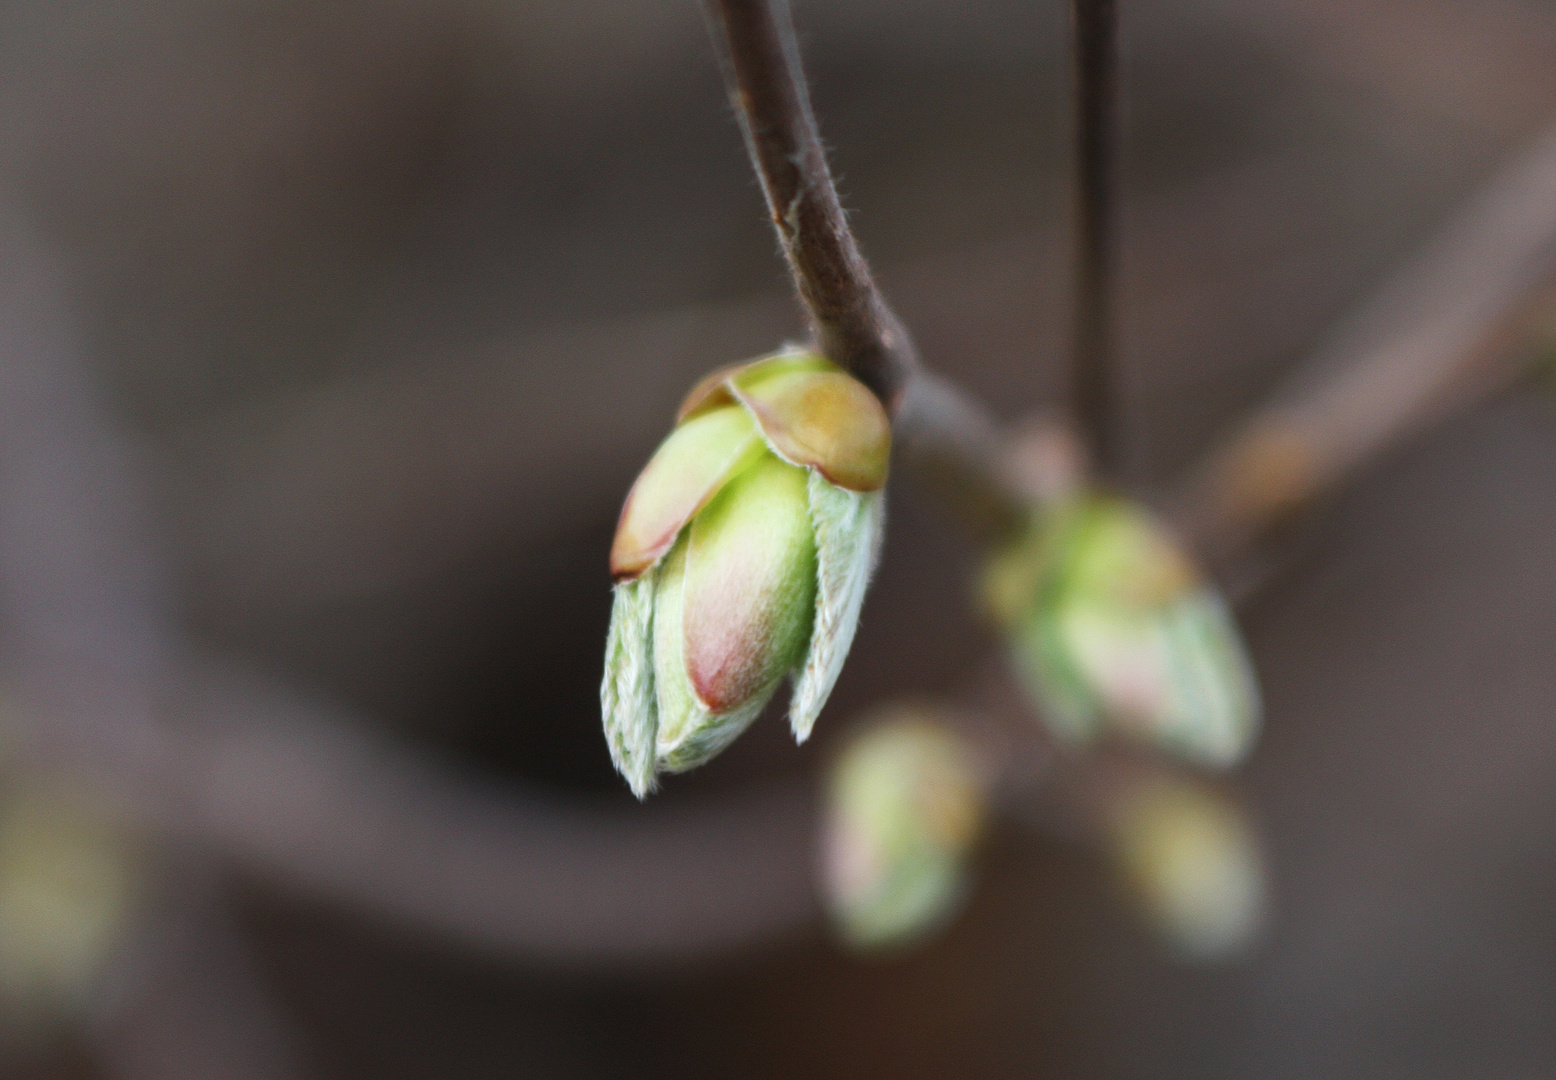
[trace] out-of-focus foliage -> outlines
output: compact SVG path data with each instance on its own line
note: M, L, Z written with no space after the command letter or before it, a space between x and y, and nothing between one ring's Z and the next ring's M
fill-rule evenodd
M973 751L964 738L926 707L895 706L884 709L837 755L828 777L823 822L823 881L826 902L839 937L852 948L871 949L907 943L941 927L957 911L968 887L968 859L986 818L986 794Z
M26 784L0 795L0 1010L9 1024L26 1028L85 1005L126 925L137 893L136 853L123 835L81 797L58 790Z
M1264 863L1258 838L1241 807L1227 795L1186 778L1156 775L1131 781L1110 800L1110 854L1121 877L1147 920L1175 952L1189 960L1209 961L1228 958L1244 951L1257 940L1265 918L1267 894Z
M984 604L1006 630L1013 666L1054 732L1070 742L1089 742L1107 730L1158 745L1200 764L1224 768L1244 759L1256 736L1260 711L1257 685L1229 607L1158 521L1137 503L1095 493L1059 501L1038 512L1026 534L991 558L984 579Z

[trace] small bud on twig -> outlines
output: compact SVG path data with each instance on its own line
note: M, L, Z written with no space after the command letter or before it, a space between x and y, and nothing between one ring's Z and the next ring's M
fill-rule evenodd
M1238 803L1223 794L1185 779L1159 775L1137 780L1120 790L1111 809L1111 853L1117 869L1149 921L1168 944L1185 959L1205 961L1223 959L1246 950L1257 939L1265 918L1267 890L1259 841Z
M1109 496L1086 494L1043 508L1025 535L991 558L984 580L985 605L1006 629L1014 666L1055 733L1074 742L1091 741L1105 730L1155 743L1200 764L1224 768L1244 759L1257 734L1260 706L1256 680L1228 606L1159 523L1140 505Z
M967 861L986 817L985 792L972 749L958 733L923 709L892 708L848 744L831 768L823 814L822 873L825 900L841 939L853 948L868 949L903 944L939 928L954 915L967 891Z
M883 532L885 482L892 438L883 406L867 388L818 355L796 350L714 373L694 388L681 409L677 426L646 466L626 500L610 558L617 588L601 695L605 729L613 761L640 798L652 790L658 771L688 771L712 758L738 736L764 708L787 673L796 677L789 718L797 741L807 739L849 651Z

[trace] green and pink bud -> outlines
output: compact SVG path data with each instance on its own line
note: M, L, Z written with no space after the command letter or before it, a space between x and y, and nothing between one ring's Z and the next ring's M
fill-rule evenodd
M971 881L970 859L988 815L987 771L968 741L930 707L894 706L885 709L842 749L830 768L823 807L820 874L825 904L837 934L851 949L868 950L903 946L948 924L960 908Z
M628 493L610 556L616 587L602 692L604 726L613 762L640 798L653 789L659 771L681 772L708 761L738 736L766 706L786 676L794 676L789 722L799 742L807 739L848 654L883 530L883 492L890 452L890 425L881 403L861 384L815 353L791 351L716 372L701 382L684 402L676 425Z
M1006 631L1015 668L1054 732L1070 742L1087 742L1106 732L1154 743L1204 766L1224 767L1238 763L1251 748L1259 727L1260 703L1256 680L1227 603L1204 578L1166 529L1141 505L1107 495L1085 493L1061 500L1040 510L1028 533L991 559L985 578L985 603Z

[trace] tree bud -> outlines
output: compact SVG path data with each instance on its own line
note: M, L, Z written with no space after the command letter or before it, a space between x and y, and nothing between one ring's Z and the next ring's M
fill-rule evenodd
M1182 958L1203 961L1223 959L1244 951L1255 942L1264 923L1267 891L1259 840L1237 803L1221 793L1185 779L1157 776L1137 781L1118 794L1111 821L1112 856L1122 878L1153 928Z
M1156 519L1136 503L1089 493L1042 509L1027 534L991 560L984 581L985 604L1006 630L1016 670L1056 734L1071 741L1090 741L1105 729L1155 743L1202 765L1224 768L1245 758L1256 736L1260 712L1257 683L1228 606Z
M882 535L890 430L884 408L869 390L820 356L796 350L715 372L692 389L675 426L628 493L610 556L616 587L602 690L602 712L612 760L640 799L653 789L658 771L683 772L709 760L738 736L764 708L786 675L795 676L789 719L798 742L806 739L846 659Z
M926 712L900 708L889 711L847 745L830 770L823 816L822 875L825 902L842 941L857 949L873 949L906 943L944 925L959 908L968 884L967 861L986 817L984 787L972 749L961 736Z

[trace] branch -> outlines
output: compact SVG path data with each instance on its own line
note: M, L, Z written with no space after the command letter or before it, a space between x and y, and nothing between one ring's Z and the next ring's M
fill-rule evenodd
M842 210L812 112L787 0L707 0L706 9L725 80L776 230L821 352L869 386L893 413L918 362L913 343L880 294Z
M1113 221L1116 196L1114 149L1117 87L1117 22L1115 0L1071 0L1074 41L1075 226L1074 245L1074 316L1071 367L1074 418L1092 467L1102 476L1116 479L1121 449L1112 350Z
M1182 531L1213 565L1225 565L1399 443L1450 411L1465 408L1505 386L1529 366L1528 342L1556 298L1556 129L1547 129L1482 189L1429 242L1419 255L1331 334L1264 407L1243 422L1199 463L1170 494L1168 509Z
M726 83L775 228L820 351L874 390L897 421L901 458L949 500L976 533L991 534L1013 529L1024 519L1028 502L1001 469L991 438L996 426L983 409L946 381L925 376L910 336L886 303L862 255L842 209L814 119L787 0L706 0L707 14Z

